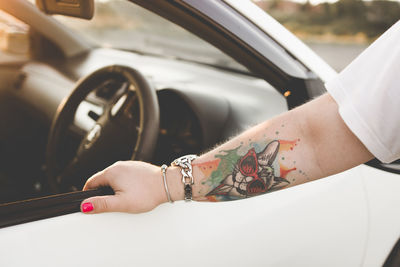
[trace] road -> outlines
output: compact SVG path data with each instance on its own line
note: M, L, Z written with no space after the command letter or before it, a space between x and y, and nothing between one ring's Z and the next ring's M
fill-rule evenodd
M313 50L329 64L337 71L341 71L345 67L365 49L369 45L363 44L341 44L319 43L305 43Z

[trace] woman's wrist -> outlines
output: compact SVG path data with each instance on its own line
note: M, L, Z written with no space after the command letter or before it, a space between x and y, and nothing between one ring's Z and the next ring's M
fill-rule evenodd
M182 177L181 168L174 166L169 166L166 172L167 183L171 198L173 201L184 200L184 185L182 181ZM203 197L200 193L201 182L200 182L202 174L197 167L193 167L194 184L192 187L193 200L197 200ZM167 202L167 197L165 193L165 199Z
M167 168L166 173L166 178L168 187L172 201L184 200L184 191L180 169L179 167L171 166Z

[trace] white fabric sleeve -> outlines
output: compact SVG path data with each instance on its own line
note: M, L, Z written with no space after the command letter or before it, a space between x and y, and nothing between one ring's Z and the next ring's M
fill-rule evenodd
M328 91L338 104L340 114L345 123L373 155L381 161L387 163L400 158L400 21L398 21L349 65L337 76L332 80L325 84Z

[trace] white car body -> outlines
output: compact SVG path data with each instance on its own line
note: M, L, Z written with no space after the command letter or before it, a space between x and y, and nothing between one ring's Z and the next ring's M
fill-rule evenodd
M397 205L400 201L400 176L395 174L362 165L345 172L323 179L269 194L244 200L219 203L184 203L164 204L149 213L135 215L119 213L110 213L95 215L76 213L8 227L0 229L0 266L195 266L382 266L400 235L400 215ZM279 42L324 81L334 76L335 72L295 37L251 2L240 0L225 0L229 5ZM28 12L40 12L27 5ZM50 29L56 32L58 25ZM206 1L211 5L219 2Z

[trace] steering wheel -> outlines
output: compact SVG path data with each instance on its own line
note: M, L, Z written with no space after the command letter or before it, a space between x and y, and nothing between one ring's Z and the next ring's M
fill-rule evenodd
M80 80L69 96L65 98L58 108L50 130L46 151L46 167L50 188L55 192L75 190L81 188L88 177L118 160L140 160L147 161L151 159L156 145L159 129L159 107L155 90L149 84L140 72L129 67L117 65L112 65L97 70ZM75 137L75 143L71 129L76 128L75 118L78 107L84 102L96 102L96 106L101 106L102 114L97 114L92 111L84 115L89 115L93 120L93 127L82 136Z

